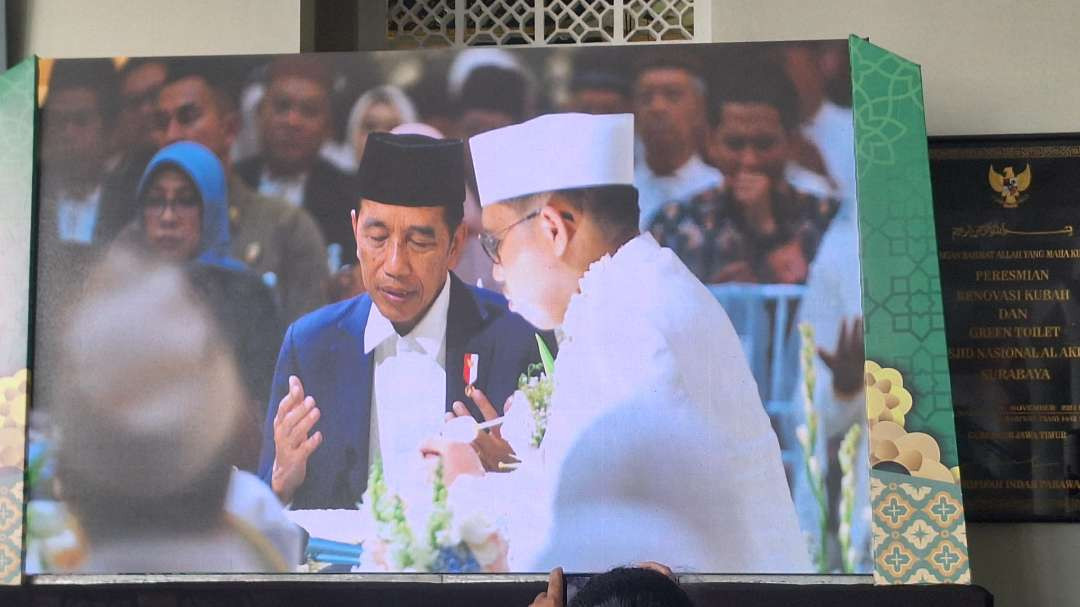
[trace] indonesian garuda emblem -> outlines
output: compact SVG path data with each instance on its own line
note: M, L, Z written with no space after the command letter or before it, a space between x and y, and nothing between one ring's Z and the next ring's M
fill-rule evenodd
M996 201L1005 208L1015 208L1027 199L1027 195L1022 194L1030 187L1032 177L1029 163L1019 174L1015 174L1012 166L1005 167L1003 173L998 173L991 164L988 177L991 188L1001 196L995 197Z

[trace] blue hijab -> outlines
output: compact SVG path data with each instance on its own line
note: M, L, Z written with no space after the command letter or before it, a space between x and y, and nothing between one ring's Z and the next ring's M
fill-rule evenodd
M202 199L201 235L198 255L196 261L203 264L214 265L233 270L243 270L246 266L229 255L230 240L226 178L221 162L208 148L192 141L180 141L164 147L153 156L143 173L137 189L137 200L141 201L154 173L166 166L177 168L192 180Z

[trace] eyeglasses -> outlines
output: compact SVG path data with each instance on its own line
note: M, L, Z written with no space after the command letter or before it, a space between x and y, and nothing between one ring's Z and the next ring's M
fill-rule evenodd
M536 209L523 217L498 231L497 234L481 233L479 236L483 250L495 264L500 264L499 249L503 240L512 228L536 217L540 214L541 209Z
M166 208L172 207L175 213L197 209L201 204L201 200L196 196L183 196L169 199L156 197L149 197L144 200L143 204L144 208L152 213L156 213L158 217L164 216Z

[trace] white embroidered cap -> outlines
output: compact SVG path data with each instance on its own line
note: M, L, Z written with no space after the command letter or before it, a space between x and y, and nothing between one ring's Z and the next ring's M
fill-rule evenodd
M585 187L612 185L634 185L634 126L632 114L595 115L576 113L542 115L522 123L497 129L474 136L469 141L476 177L478 196L483 206L535 193Z

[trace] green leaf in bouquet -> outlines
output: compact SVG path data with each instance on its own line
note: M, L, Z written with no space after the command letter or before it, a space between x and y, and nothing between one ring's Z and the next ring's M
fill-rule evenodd
M538 347L545 374L549 377L553 377L554 358L543 340L539 334L534 334Z

